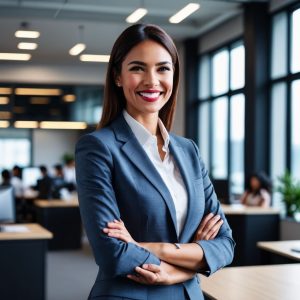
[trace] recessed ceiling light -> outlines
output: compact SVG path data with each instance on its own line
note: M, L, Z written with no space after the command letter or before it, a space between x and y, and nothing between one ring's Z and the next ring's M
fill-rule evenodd
M135 23L145 16L147 13L147 9L143 8L139 8L137 9L126 18L126 22L131 23Z
M64 122L48 121L44 121L40 123L40 128L47 129L85 129L87 128L87 124L84 122Z
M0 53L0 60L8 60L23 61L27 61L31 59L31 54L14 53Z
M8 128L10 125L9 121L0 121L0 128Z
M38 122L36 121L15 121L14 123L14 127L17 128L38 128Z
M80 55L80 60L84 62L101 62L105 63L109 62L110 56L108 55L98 55L86 54L82 54L84 55Z
M74 102L76 100L76 96L73 94L67 94L63 96L63 101L66 102Z
M52 89L34 88L16 88L15 90L15 94L18 95L22 95L41 96L59 96L62 94L62 90L60 89Z
M37 105L45 105L49 104L50 100L50 98L48 97L30 97L30 104Z
M200 8L200 4L196 3L190 3L187 5L171 17L169 18L169 22L172 23L176 24L179 23L193 13Z
M0 87L0 94L4 95L8 95L12 93L12 88L2 87Z
M0 96L0 105L5 105L9 103L9 97Z
M18 38L38 38L40 35L41 34L37 31L21 30L19 30L15 32L15 36Z
M38 46L38 44L36 43L32 43L20 42L17 47L19 48L17 49L26 50L35 50Z
M82 43L78 43L69 50L69 54L73 56L79 55L81 52L85 50L86 46L86 45Z

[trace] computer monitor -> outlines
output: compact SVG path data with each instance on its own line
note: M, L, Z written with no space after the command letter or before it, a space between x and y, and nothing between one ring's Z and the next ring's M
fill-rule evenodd
M1 187L0 190L0 223L14 223L15 221L16 216L15 205L15 200L13 191L13 187Z
M27 187L36 186L37 184L37 180L41 178L41 173L40 168L36 167L27 167L23 169L22 174L22 178L24 186Z
M218 199L221 203L226 204L230 204L230 198L229 181L226 179L215 179L211 181L213 185Z

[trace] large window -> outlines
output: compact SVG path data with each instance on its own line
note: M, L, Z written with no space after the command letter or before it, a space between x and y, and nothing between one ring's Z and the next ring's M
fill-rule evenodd
M217 50L200 56L199 75L199 105L198 140L200 151L213 179L229 179L230 185L231 193L236 194L242 193L244 188L244 138L245 116L245 102L243 90L245 81L245 55L243 42L239 41Z
M290 170L293 176L300 180L300 137L299 133L300 129L300 32L300 8L292 8L285 11L275 14L272 19L271 68L271 126L270 143L271 147L270 164L272 178L276 184L277 177L283 174L286 169Z

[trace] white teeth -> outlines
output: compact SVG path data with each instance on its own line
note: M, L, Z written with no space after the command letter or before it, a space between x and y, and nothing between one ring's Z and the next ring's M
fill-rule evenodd
M155 98L159 97L160 93L160 92L147 93L145 92L140 92L139 94L144 97L149 98Z

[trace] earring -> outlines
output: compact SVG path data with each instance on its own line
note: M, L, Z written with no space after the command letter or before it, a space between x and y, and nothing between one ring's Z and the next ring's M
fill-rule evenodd
M119 81L116 81L116 84L119 88L121 85Z

